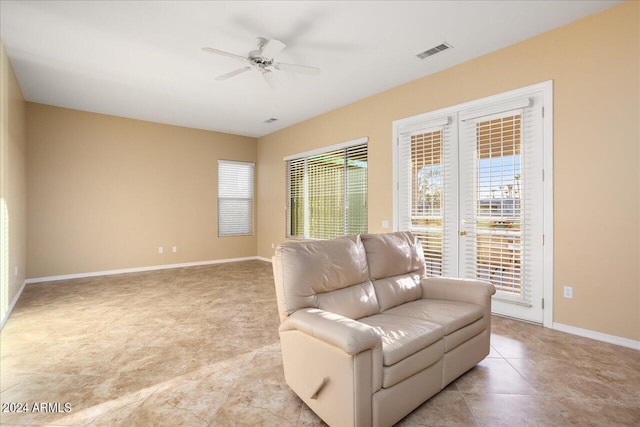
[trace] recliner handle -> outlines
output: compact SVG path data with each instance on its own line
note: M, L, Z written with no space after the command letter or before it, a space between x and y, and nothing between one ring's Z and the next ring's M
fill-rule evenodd
M328 383L329 379L328 377L323 377L320 381L316 386L312 388L313 391L311 395L310 394L310 399L317 399L318 394L320 393L327 383Z

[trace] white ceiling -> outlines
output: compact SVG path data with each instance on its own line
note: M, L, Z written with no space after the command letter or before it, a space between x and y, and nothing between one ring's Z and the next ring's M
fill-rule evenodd
M2 1L0 5L0 34L27 101L132 118L251 136L261 136L347 104L515 43L611 6L619 1L306 1L288 2L266 1L243 2L137 1ZM279 89L273 91L256 71L248 72L226 81L216 81L215 77L243 66L232 59L203 52L200 47L208 46L245 56L254 47L257 36L282 40L288 47L275 58L279 61L321 67L322 73L316 76L300 75L278 70ZM446 41L455 47L423 61L414 55ZM262 122L273 117L280 120L269 125Z

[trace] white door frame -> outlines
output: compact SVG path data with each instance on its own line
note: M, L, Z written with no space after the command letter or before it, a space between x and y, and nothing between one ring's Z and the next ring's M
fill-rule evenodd
M544 82L483 98L410 117L397 120L392 122L393 136L392 144L393 148L392 166L393 180L393 229L397 231L399 226L398 185L399 181L398 154L399 130L413 123L427 120L432 117L457 114L460 110L481 109L488 105L504 101L514 97L530 95L536 93L541 93L543 98L543 117L542 121L543 147L543 172L544 176L543 189L543 232L544 236L543 257L543 296L544 300L543 321L543 327L553 327L553 291L554 287L553 278L554 235L553 224L553 81L549 80Z

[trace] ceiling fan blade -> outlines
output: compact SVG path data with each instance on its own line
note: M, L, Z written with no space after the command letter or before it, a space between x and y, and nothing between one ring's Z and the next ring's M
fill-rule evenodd
M320 69L316 67L302 65L282 63L276 63L274 65L276 69L296 72L304 74L312 75L316 75L320 73Z
M278 87L278 82L276 78L274 73L271 71L267 70L261 74L263 75L263 76L268 85L273 89L277 89Z
M249 58L244 57L231 53L208 47L203 47L202 50L203 51L220 55L225 56L244 62L250 62Z
M222 75L217 77L215 80L222 81L230 78L250 70L252 68L247 66Z
M272 59L286 47L284 43L278 40L274 39L270 39L262 48L261 56L266 59Z

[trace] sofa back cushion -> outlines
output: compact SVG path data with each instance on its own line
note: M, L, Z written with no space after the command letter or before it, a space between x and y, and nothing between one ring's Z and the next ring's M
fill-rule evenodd
M379 313L379 305L369 275L366 256L360 236L348 236L330 240L289 242L279 245L273 260L274 276L281 319L302 308L317 308L355 319Z
M369 272L377 296L381 311L388 309L407 302L416 300L422 297L422 289L419 282L425 275L425 260L420 242L411 232L397 232L382 234L363 234L361 237L365 250L368 263Z

